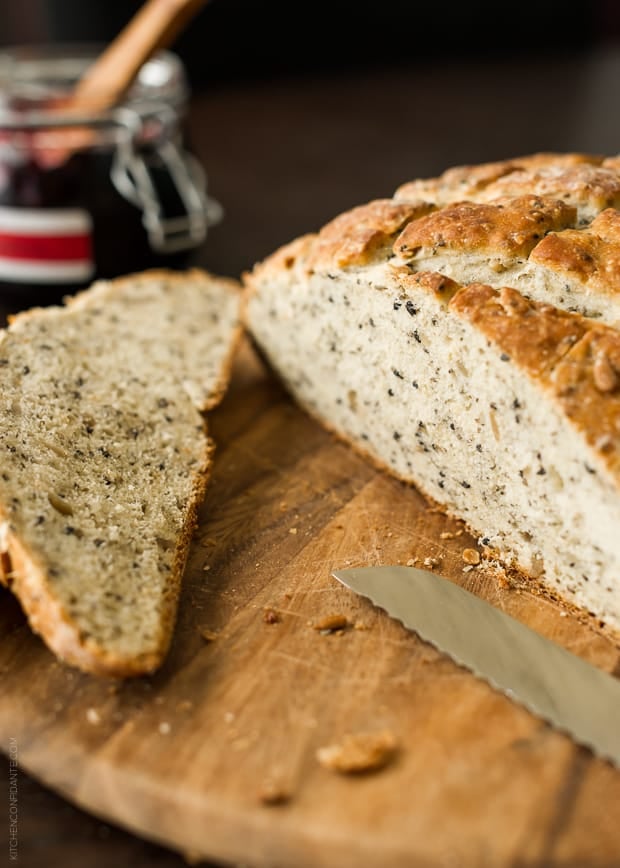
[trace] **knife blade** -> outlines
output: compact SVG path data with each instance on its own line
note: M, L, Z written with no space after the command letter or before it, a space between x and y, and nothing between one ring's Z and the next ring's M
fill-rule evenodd
M337 570L331 574L345 586L368 599L440 651L446 653L457 663L522 705L601 757L620 767L620 681L568 651L460 586L429 571L404 566L380 566Z

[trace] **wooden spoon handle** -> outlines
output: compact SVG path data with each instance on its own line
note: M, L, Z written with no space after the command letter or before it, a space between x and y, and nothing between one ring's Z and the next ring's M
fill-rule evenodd
M140 68L153 53L168 46L207 0L147 0L135 16L92 65L78 83L66 106L73 111L100 112L116 104L131 84Z

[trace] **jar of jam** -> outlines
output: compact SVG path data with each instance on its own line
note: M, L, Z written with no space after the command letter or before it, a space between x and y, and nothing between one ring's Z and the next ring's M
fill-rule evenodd
M186 264L191 252L204 243L209 227L221 218L220 205L207 195L205 173L187 148L183 130L189 89L182 61L170 52L161 52L143 66L122 104L102 114L78 115L67 110L65 98L99 51L95 49L57 48L12 48L0 52L0 300L19 306L51 303L90 284L95 278L108 278L157 266L178 267Z

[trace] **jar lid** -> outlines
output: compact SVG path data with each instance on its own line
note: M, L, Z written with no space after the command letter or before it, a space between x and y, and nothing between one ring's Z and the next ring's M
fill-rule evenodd
M30 114L38 125L46 115L58 122L62 116L62 110L46 108L46 101L69 94L81 76L103 50L103 46L89 45L56 45L52 46L15 46L0 51L0 125L9 126L17 122L21 126L28 123ZM178 56L171 52L163 51L158 53L141 67L135 81L120 105L114 109L129 108L140 114L149 114L155 104L164 104L178 110L187 100L189 91L184 65Z

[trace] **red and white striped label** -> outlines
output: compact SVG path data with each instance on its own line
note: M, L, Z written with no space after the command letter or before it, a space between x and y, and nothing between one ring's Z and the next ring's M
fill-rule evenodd
M82 209L38 209L0 207L0 280L15 282L44 283L82 282L91 278L95 270L92 241L92 221L90 215Z

